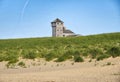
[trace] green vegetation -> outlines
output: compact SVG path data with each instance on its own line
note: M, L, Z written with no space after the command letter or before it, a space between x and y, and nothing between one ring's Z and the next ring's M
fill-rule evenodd
M111 65L111 62L107 62L106 66L107 65Z
M54 61L59 62L65 61L69 59L74 61L77 62L82 62L85 60L82 58L88 57L92 59L102 60L105 58L111 57L115 57L120 56L120 33L110 33L108 34L90 35L89 36L71 37L61 37L55 38L51 37L47 38L37 38L19 39L14 39L4 40L0 40L0 62L4 61L8 61L8 67L13 64L14 64L19 61L19 58L27 59L44 58L47 60L45 61L50 61L54 59L57 59ZM22 64L21 62L20 64Z
M108 49L108 54L111 54L113 58L114 57L120 56L120 46L112 46L114 47L110 47L109 51Z
M103 59L111 57L109 56L111 55L107 55L103 54L104 55L100 55L97 57L97 61L103 60Z
M112 74L114 75L119 75L120 77L120 72L116 73Z
M18 66L26 68L24 67L26 67L24 61L23 63L22 61L18 63Z
M83 62L84 61L82 57L78 56L79 57L75 57L74 60L76 62Z
M28 59L35 59L37 57L35 52L31 50L32 51L27 50L29 51L25 50L27 51L24 50L21 55L22 55L23 58Z

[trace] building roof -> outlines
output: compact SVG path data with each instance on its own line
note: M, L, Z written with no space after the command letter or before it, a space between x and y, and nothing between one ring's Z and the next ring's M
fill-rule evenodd
M58 19L56 19L51 23L58 22L64 23L64 22L57 18Z
M64 30L63 33L75 33L70 30Z

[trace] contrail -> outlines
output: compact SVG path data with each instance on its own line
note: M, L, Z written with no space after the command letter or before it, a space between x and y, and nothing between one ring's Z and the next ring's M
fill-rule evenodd
M22 21L24 14L25 10L28 5L30 0L26 0L26 1L22 9L20 17L20 23Z

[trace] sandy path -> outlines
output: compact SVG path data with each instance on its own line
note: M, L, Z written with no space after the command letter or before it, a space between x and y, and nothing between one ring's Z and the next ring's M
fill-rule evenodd
M58 64L58 63L51 62L47 63L47 65L36 66L29 68L10 69L5 69L1 67L0 70L0 82L120 82L120 57L114 59L112 58L103 61L97 62L97 64L95 67L95 62L88 62L80 63L76 63L73 65L72 66L71 62L67 62L59 63L59 67ZM107 62L110 62L114 65L106 65Z

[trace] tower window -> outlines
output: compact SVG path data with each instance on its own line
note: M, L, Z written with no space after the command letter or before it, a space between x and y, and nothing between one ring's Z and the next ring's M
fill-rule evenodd
M59 22L56 24L60 25L62 23Z

